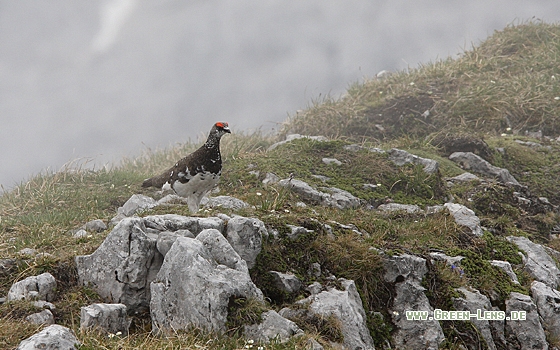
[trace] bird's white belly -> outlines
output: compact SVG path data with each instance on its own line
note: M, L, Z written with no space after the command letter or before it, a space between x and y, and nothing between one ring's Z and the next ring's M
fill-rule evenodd
M197 211L201 200L205 194L211 190L219 182L219 175L208 172L204 172L196 175L186 183L182 183L178 181L175 181L172 187L175 192L180 196L188 199L189 207L192 212Z

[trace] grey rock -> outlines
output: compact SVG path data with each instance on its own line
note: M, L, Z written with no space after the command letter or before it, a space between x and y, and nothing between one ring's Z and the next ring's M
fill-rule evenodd
M244 336L249 339L252 339L259 342L268 343L272 340L276 339L283 343L288 341L292 336L303 335L303 331L293 322L283 317L273 310L271 310L262 314L263 323L252 325L246 325L244 328Z
M423 278L428 270L425 259L416 256L405 254L398 256L386 256L383 261L385 269L384 279L388 282L395 284L395 296L393 301L392 320L396 327L393 338L396 348L401 349L435 349L439 348L439 344L445 339L441 326L437 320L424 320L421 322L406 319L406 311L434 311L428 299L424 293L425 289L421 284Z
M334 207L340 209L357 208L360 204L360 199L346 191L335 188L327 188L325 189L331 193L322 192L312 188L310 185L303 181L295 179L284 179L279 181L279 185L283 187L288 188L295 192L304 200L316 204L329 207Z
M453 217L458 225L464 226L470 229L472 234L476 236L482 236L483 232L480 224L480 220L472 210L463 205L455 203L445 203L444 205L448 210Z
M166 214L164 215L144 216L144 223L146 227L159 231L170 231L174 232L180 230L188 230L196 236L203 230L211 228L216 229L223 233L225 225L223 220L217 217L209 217L205 218L197 217L190 217L173 214Z
M73 236L74 238L78 239L82 238L86 238L89 234L86 230L82 229L80 229L74 233Z
M321 188L330 193L330 199L327 206L334 207L340 209L349 209L356 208L360 206L360 199L354 196L350 193L344 190L339 189L334 187L327 188Z
M219 264L224 265L232 269L248 273L248 266L246 262L222 234L217 229L205 229L195 238L201 242L211 255L214 261Z
M328 165L335 165L339 166L342 165L342 162L335 158L322 158L322 162Z
M449 159L461 165L465 170L469 170L492 178L496 178L504 184L511 183L520 186L519 182L513 177L507 169L496 167L491 164L479 156L471 152L454 152L449 157Z
M77 349L81 344L70 329L59 325L54 324L45 328L41 331L22 341L16 350L29 350L46 349L69 350Z
M36 276L32 276L13 284L8 292L7 299L8 301L15 300L37 300L52 301L54 298L57 284L55 279L49 272Z
M120 332L123 336L128 335L131 321L127 315L127 309L125 304L112 304L96 303L81 308L80 317L80 329L83 330L95 329L110 334L116 334Z
M144 210L150 209L156 206L157 202L152 198L144 195L138 194L133 194L122 207L118 208L117 212L127 217L131 216Z
M49 309L48 309L41 311L42 312L32 314L26 317L26 321L37 325L51 325L55 323L54 319L54 315L52 313Z
M215 197L205 197L206 199L202 201L202 205L207 208L223 208L227 209L238 210L249 207L249 204L237 198L229 196L217 196Z
M446 179L453 182L465 182L476 181L480 181L480 178L477 176L469 172L465 172L457 176Z
M425 213L429 215L431 214L435 214L441 212L445 207L442 205L436 205L432 206L426 206L425 211Z
M227 228L225 236L233 248L246 262L249 269L255 266L256 259L262 248L262 243L263 237L269 236L264 224L261 220L254 218L249 218L238 216L236 216L228 221Z
M531 285L531 294L536 305L538 312L542 319L542 324L545 331L550 334L560 335L560 291L551 288L544 283L537 281L533 281Z
M508 348L525 350L526 349L548 349L545 333L540 322L536 306L529 296L521 294L516 292L512 292L509 299L506 302L506 315L510 315L512 311L526 311L526 320L506 320L506 329Z
M300 235L304 235L313 231L300 226L290 225L285 225L290 228L290 231L287 235L289 239L293 240L297 239Z
M384 278L387 282L394 283L398 280L404 281L405 280L412 280L420 283L428 270L425 259L417 256L406 254L395 256L384 256L383 263L385 271Z
M366 325L366 317L361 300L353 280L339 279L340 284L343 286L344 290L339 290L332 288L313 295L297 303L309 303L309 311L323 317L333 316L340 321L341 329L344 339L344 346L349 349L364 349L362 350L374 349L374 345L373 340Z
M207 331L224 332L230 298L234 297L255 298L263 301L262 292L253 284L248 273L244 270L233 269L215 261L209 249L199 240L179 236L167 254L156 279L151 284L151 295L150 310L154 332L185 330L196 326ZM216 247L211 250L220 248Z
M418 214L423 212L423 210L419 207L416 205L403 204L395 203L389 203L385 204L382 204L377 207L378 210L389 213L392 212L400 211L404 211L411 214Z
M96 219L88 222L83 226L86 231L99 233L104 231L107 229L107 225L101 220L100 219Z
M283 273L275 271L268 271L274 278L275 286L280 290L287 293L294 293L299 291L303 283L294 275L289 273Z
M307 291L313 295L315 294L319 294L322 290L323 292L323 286L318 282L313 282L313 283L306 287L306 291Z
M432 252L428 254L435 260L440 261L445 261L449 266L456 265L454 266L459 266L464 257L459 255L455 256L452 257L440 252Z
M262 181L263 184L265 185L269 185L277 183L280 179L276 174L269 172L267 173L266 173L265 177Z
M490 264L501 269L508 275L513 283L518 284L519 284L519 282L517 278L517 276L513 270L510 263L506 261L493 260L489 262L492 263Z
M40 308L47 308L51 310L55 310L56 309L55 305L49 302L42 300L38 300L33 302L33 306Z
M177 237L181 236L186 237L195 238L194 234L188 230L178 230L173 232L171 231L164 231L159 234L156 241L156 246L158 251L164 256L165 256L177 238Z
M320 142L328 141L328 138L327 138L323 136L308 136L297 134L291 134L287 135L285 140L273 144L266 150L270 151L282 145L297 139L305 138Z
M104 242L100 245L96 251L90 255L76 256L76 262L80 284L92 287L106 302L125 304L131 313L145 310L149 307L150 293L149 284L155 277L160 268L163 261L163 256L157 249L157 235L148 233L145 224L146 220L141 218L126 218L121 221L108 235Z
M432 159L423 158L412 154L406 151L394 148L388 151L389 158L394 164L398 166L402 166L406 164L410 164L421 165L425 167L423 169L425 173L430 174L434 173L438 170L439 166L438 162Z
M532 242L525 237L509 236L508 235L507 240L516 244L518 248L524 251L526 255L524 261L524 270L536 280L544 283L550 287L555 289L559 286L560 280L560 271L557 267L555 262L547 253L543 246Z
M456 289L464 295L464 298L452 298L453 305L457 311L468 311L472 314L477 314L478 310L492 311L492 306L488 298L477 290L471 291L463 287ZM489 321L475 318L472 318L471 321L475 326L484 339L489 349L493 350L497 349L496 345L494 342L492 334L492 328Z
M363 146L358 144L349 144L351 145L347 145L343 146L343 149L348 151L355 152L357 152L365 149L367 148Z
M370 190L372 191L376 190L376 189L381 186L379 186L376 184L371 184L367 183L369 184L363 184L362 188L366 190Z

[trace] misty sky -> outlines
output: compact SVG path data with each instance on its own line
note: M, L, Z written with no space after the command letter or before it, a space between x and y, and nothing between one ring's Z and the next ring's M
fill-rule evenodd
M145 148L157 149L199 138L218 120L228 121L235 132L274 128L288 116L324 95L340 96L350 84L373 76L381 70L399 70L460 53L510 23L519 23L534 17L552 23L560 21L560 7L557 0L524 1L498 0L455 1L451 0L346 0L342 1L322 0L292 1L288 0L230 1L206 0L72 0L0 0L0 185L10 188L45 169L56 170L70 160L85 158L98 165L137 155Z

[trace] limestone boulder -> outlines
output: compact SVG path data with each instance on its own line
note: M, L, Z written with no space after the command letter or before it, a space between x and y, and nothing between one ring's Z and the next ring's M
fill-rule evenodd
M170 332L178 330L187 330L194 326L209 331L222 332L226 331L227 309L231 298L250 298L263 299L262 292L253 284L246 269L242 268L240 264L231 264L226 261L230 266L218 263L215 257L217 252L222 252L224 241L218 242L213 247L213 239L207 239L206 233L201 233L201 238L178 237L166 256L157 277L151 284L151 295L150 310L154 332ZM229 252L236 254L232 247ZM237 254L237 262L242 260ZM228 261L234 261L229 256Z
M340 321L342 334L344 338L343 345L349 349L361 349L365 350L374 349L374 345L373 340L366 325L366 316L361 299L357 291L354 280L338 279L344 290L338 290L333 288L314 294L298 303L309 304L309 311L322 317L326 317L333 316Z
M508 344L508 348L525 350L534 349L548 349L548 345L543 327L542 327L536 305L533 302L529 296L515 292L512 292L509 299L506 302L506 315L511 315L512 312L524 311L526 316L524 320L506 320L506 335Z
M386 152L389 154L389 158L395 165L400 166L407 164L422 165L425 173L430 174L437 172L439 167L439 163L432 159L423 158L412 154L406 151L394 148Z
M126 305L129 312L146 311L149 305L150 297L150 291L149 284L155 277L160 268L163 261L163 256L157 249L157 234L148 233L144 218L125 218L109 233L105 240L93 254L75 257L80 284L90 286L108 303L121 303Z
M259 324L244 326L244 335L246 338L261 342L268 343L272 340L279 340L282 344L294 336L303 335L303 331L293 322L283 317L273 310L271 310L262 314L262 322Z
M477 314L478 310L488 311L492 311L492 306L488 298L477 290L470 290L464 287L456 289L465 296L461 298L452 298L453 305L457 311L468 311L472 314ZM470 320L472 322L484 339L489 349L494 350L498 348L494 342L490 321L474 318Z
M471 231L472 235L479 237L483 235L483 231L480 225L480 220L472 210L463 205L455 203L445 203L444 206L447 209L458 225L467 227Z
M533 281L531 287L531 294L538 310L538 313L541 317L544 330L551 334L560 335L560 291L551 288L544 283L537 281Z
M497 178L498 181L505 184L510 183L514 185L520 186L519 182L513 177L507 169L501 168L494 166L479 156L471 152L454 152L449 157L449 159L461 165L466 170L481 174L487 177L493 178Z
M323 188L325 192L317 190L312 187L304 181L291 178L281 180L277 183L282 187L287 188L298 194L303 200L314 204L341 209L356 208L360 205L360 200L348 192L340 189L331 187L327 188Z
M7 299L8 301L13 300L36 300L51 301L54 299L57 285L56 279L49 272L26 278L13 284L8 292Z
M225 235L229 243L233 248L246 262L249 269L255 266L256 259L262 248L262 238L268 236L268 232L264 224L261 220L254 218L248 218L239 216L235 216L227 222L227 229Z
M80 343L74 334L69 328L54 324L45 328L41 331L22 341L16 350L54 349L66 350L77 349L81 345Z
M435 349L439 348L440 343L445 339L442 328L437 320L424 320L420 322L416 320L409 320L406 316L406 311L425 311L432 312L434 310L425 294L425 289L421 284L423 277L428 271L425 259L417 256L407 254L403 254L399 256L385 256L383 260L385 271L384 278L386 282L393 283L395 288L395 296L393 302L391 312L393 324L397 327L392 339L398 349Z
M127 309L125 304L112 304L96 303L81 308L80 317L80 329L82 330L95 329L108 334L121 334L124 336L128 335L131 321L127 314Z
M552 288L558 288L560 281L560 271L555 262L547 253L546 249L541 244L534 243L525 237L511 236L507 236L507 240L516 244L520 250L524 251L525 255L523 261L525 271L538 281L542 282Z

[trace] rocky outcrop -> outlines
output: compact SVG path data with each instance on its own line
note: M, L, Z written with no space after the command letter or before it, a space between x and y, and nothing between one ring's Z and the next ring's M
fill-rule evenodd
M126 305L122 304L105 304L99 303L97 304L93 304L81 308L80 319L80 329L83 330L94 329L109 334L121 334L124 336L128 335L130 325L131 321L127 315Z
M81 344L70 329L59 325L50 325L39 332L21 342L16 350L54 349L69 350L78 348Z
M193 327L199 327L208 331L224 332L225 328L228 304L231 298L252 298L263 299L262 293L252 282L246 268L232 262L242 260L239 256L228 258L228 266L218 263L224 258L219 255L223 253L225 240L214 244L210 236L217 238L220 233L215 231L208 233L203 231L196 239L179 237L165 256L165 260L155 280L151 284L151 295L150 310L154 332L174 331ZM235 253L232 247L228 253ZM197 238L202 237L203 242Z
M524 251L525 253L523 261L525 271L538 281L542 282L552 288L558 288L560 281L560 271L557 267L555 262L547 253L542 245L531 242L527 237L509 236L508 235L507 240L516 244L520 250Z
M465 296L462 298L452 298L453 304L456 310L461 311L468 311L472 314L477 314L478 310L487 311L492 311L492 306L489 299L486 296L481 294L478 290L471 291L463 287L456 289ZM489 321L487 320L475 318L471 318L471 321L484 339L488 347L488 349L493 350L497 349L492 333L492 328Z
M405 254L398 256L385 256L383 261L385 269L384 280L395 285L395 295L391 312L393 322L397 328L393 338L396 348L403 349L437 349L439 345L445 338L441 326L437 320L422 320L422 322L415 320L408 320L406 316L406 311L427 311L431 312L434 310L424 292L425 288L421 284L422 279L428 271L425 259L416 256Z
M460 204L452 203L445 203L444 206L449 212L453 217L455 221L458 225L467 227L471 231L472 235L477 236L482 236L483 232L480 224L480 220L472 210Z
M529 296L515 292L512 292L509 299L506 302L506 315L511 315L512 312L524 311L526 316L524 320L506 320L506 329L508 348L525 350L534 349L548 349L545 333L541 325L537 308Z
M374 349L374 345L373 340L366 325L366 318L361 299L357 291L354 280L338 279L344 290L338 290L330 287L327 291L322 291L298 302L302 304L308 304L310 311L322 317L326 317L333 316L340 321L342 334L344 339L343 342L344 346L349 349L364 349L362 350Z
M503 270L510 278L513 283L518 284L519 284L519 282L517 276L513 270L510 263L506 261L493 260L489 262L491 265L499 268Z
M491 164L479 156L471 152L454 152L449 157L449 159L461 165L466 170L481 174L491 178L497 178L500 182L505 184L510 183L514 185L520 186L519 182L513 177L507 169L496 167Z
M155 277L160 268L163 261L163 255L156 249L157 234L149 233L145 223L145 219L139 218L126 218L121 221L109 234L105 240L93 254L75 257L80 284L91 286L106 302L126 304L129 312L144 311L148 309L150 298L149 284Z
M294 293L300 290L302 283L295 275L287 273L283 273L275 271L268 271L273 277L276 288L283 292L288 293Z
M303 331L293 322L283 317L273 310L271 310L262 314L262 321L260 324L252 325L248 325L244 327L244 335L247 339L251 339L257 341L267 343L273 340L277 340L283 343L289 340L292 336L303 335Z
M26 317L26 321L37 325L51 325L55 323L54 316L52 312L48 309L46 309L42 311L37 313L32 314Z
M405 204L395 203L388 203L386 204L382 204L377 207L378 210L389 213L392 212L402 211L406 212L410 214L419 214L423 212L421 208L416 205Z
M531 294L538 310L538 313L542 319L542 323L544 330L553 335L560 335L560 291L551 288L544 283L537 281L533 281L531 288Z
M303 200L314 204L341 209L357 208L360 204L360 200L348 192L334 187L328 188L322 188L325 192L319 191L311 187L310 185L303 181L295 179L282 179L278 184L293 191L299 195Z
M13 300L35 300L52 301L54 298L57 284L55 278L49 273L44 273L37 276L32 276L13 284L8 292L7 299L8 301Z
M422 165L424 172L428 174L432 174L436 172L439 168L439 163L432 159L423 158L412 154L406 151L394 148L386 152L389 154L389 158L395 165L400 166L407 164Z
M249 204L237 198L229 196L217 196L215 197L204 197L201 203L205 208L222 208L227 209L238 210L249 207Z
M261 220L253 218L248 218L239 216L235 216L228 221L226 233L226 238L233 248L246 262L249 269L253 268L255 264L257 256L260 252L262 248L262 243L263 237L269 236L264 224Z

